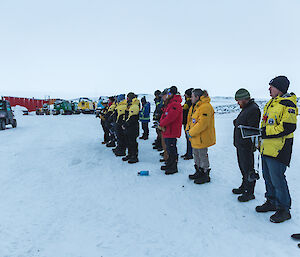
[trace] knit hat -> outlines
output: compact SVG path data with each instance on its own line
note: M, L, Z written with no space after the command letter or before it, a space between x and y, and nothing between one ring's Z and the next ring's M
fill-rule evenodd
M193 88L190 88L186 90L185 93L190 99L191 97Z
M131 92L127 94L127 98L131 100L134 98L136 98L136 95L132 92Z
M239 89L235 94L235 99L236 101L241 100L243 100L250 99L250 95L249 91L243 88Z
M172 86L169 88L169 92L174 95L178 93L178 90L176 86Z
M125 98L125 94L121 94L117 96L117 101L120 102L124 100Z
M287 93L288 87L289 89L290 82L286 76L278 76L276 77L269 82L269 86L270 85L276 88L284 94Z
M161 92L160 90L156 90L154 93L155 96L160 96Z

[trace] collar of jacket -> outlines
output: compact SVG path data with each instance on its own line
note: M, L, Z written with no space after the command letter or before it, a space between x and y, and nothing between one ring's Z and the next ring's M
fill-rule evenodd
M253 98L249 100L247 104L246 104L244 108L241 109L246 109L248 107L253 103L254 103L254 99Z
M125 99L123 100L117 104L121 105L127 105L127 100Z
M177 94L175 95L169 100L168 104L173 103L171 102L176 102L181 103L182 101L181 95Z

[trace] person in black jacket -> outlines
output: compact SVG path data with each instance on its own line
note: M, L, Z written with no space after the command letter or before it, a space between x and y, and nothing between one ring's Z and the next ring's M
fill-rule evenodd
M155 110L153 114L153 121L157 123L160 119L162 114L163 102L161 95L161 91L160 90L156 90L154 93L155 99L154 98L155 106ZM156 128L157 137L152 145L153 145L153 149L158 149L156 150L160 151L163 149L161 141L162 141L161 132L160 130Z
M240 170L242 174L242 183L240 187L232 190L233 194L242 194L237 198L241 202L246 202L255 198L254 194L255 180L250 182L249 179L249 175L254 172L254 155L255 147L253 143L250 138L244 139L242 137L240 128L237 128L241 125L253 127L258 128L260 120L261 113L259 108L257 104L250 97L250 93L245 89L242 88L237 91L235 95L235 99L242 109L237 118L233 121L234 125L234 145L237 150L237 155L238 163Z
M187 119L189 111L192 105L191 97L193 88L190 88L185 91L185 102L183 106L183 122L184 132L187 124ZM187 149L185 154L181 156L184 160L188 160L193 159L193 156L191 143L186 133L185 133L187 145Z

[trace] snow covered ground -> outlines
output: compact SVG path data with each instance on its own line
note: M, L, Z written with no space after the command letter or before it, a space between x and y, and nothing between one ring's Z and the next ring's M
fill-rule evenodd
M216 115L217 145L209 149L210 160L212 168L211 183L197 186L188 180L188 176L193 170L193 160L179 162L179 173L172 176L165 176L160 169L159 154L151 148L156 133L151 129L150 140L146 141L139 140L140 162L131 166L113 155L112 151L101 144L103 136L99 120L92 115L55 116L23 116L17 111L18 128L0 131L0 163L0 257L7 257L135 257L150 256L155 257L242 256L299 256L299 250L296 243L290 239L290 234L300 232L300 195L299 191L300 175L299 171L300 161L297 157L300 150L300 129L295 134L294 154L291 167L286 173L293 201L292 219L282 224L269 223L269 214L259 214L254 211L255 206L264 203L264 186L263 179L258 181L255 194L256 199L248 203L239 203L236 196L231 193L232 188L240 185L241 177L236 161L235 150L232 144L232 121L237 113ZM182 155L185 150L185 141L183 135L178 144L179 151ZM143 170L150 170L150 177L138 177L137 172Z

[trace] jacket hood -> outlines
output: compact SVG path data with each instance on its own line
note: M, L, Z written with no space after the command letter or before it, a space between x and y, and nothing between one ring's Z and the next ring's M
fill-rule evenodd
M292 101L296 106L297 104L297 96L294 94L287 93L285 94L279 98L283 98L283 99Z
M201 102L204 103L210 103L211 100L209 96L201 96L200 99Z

